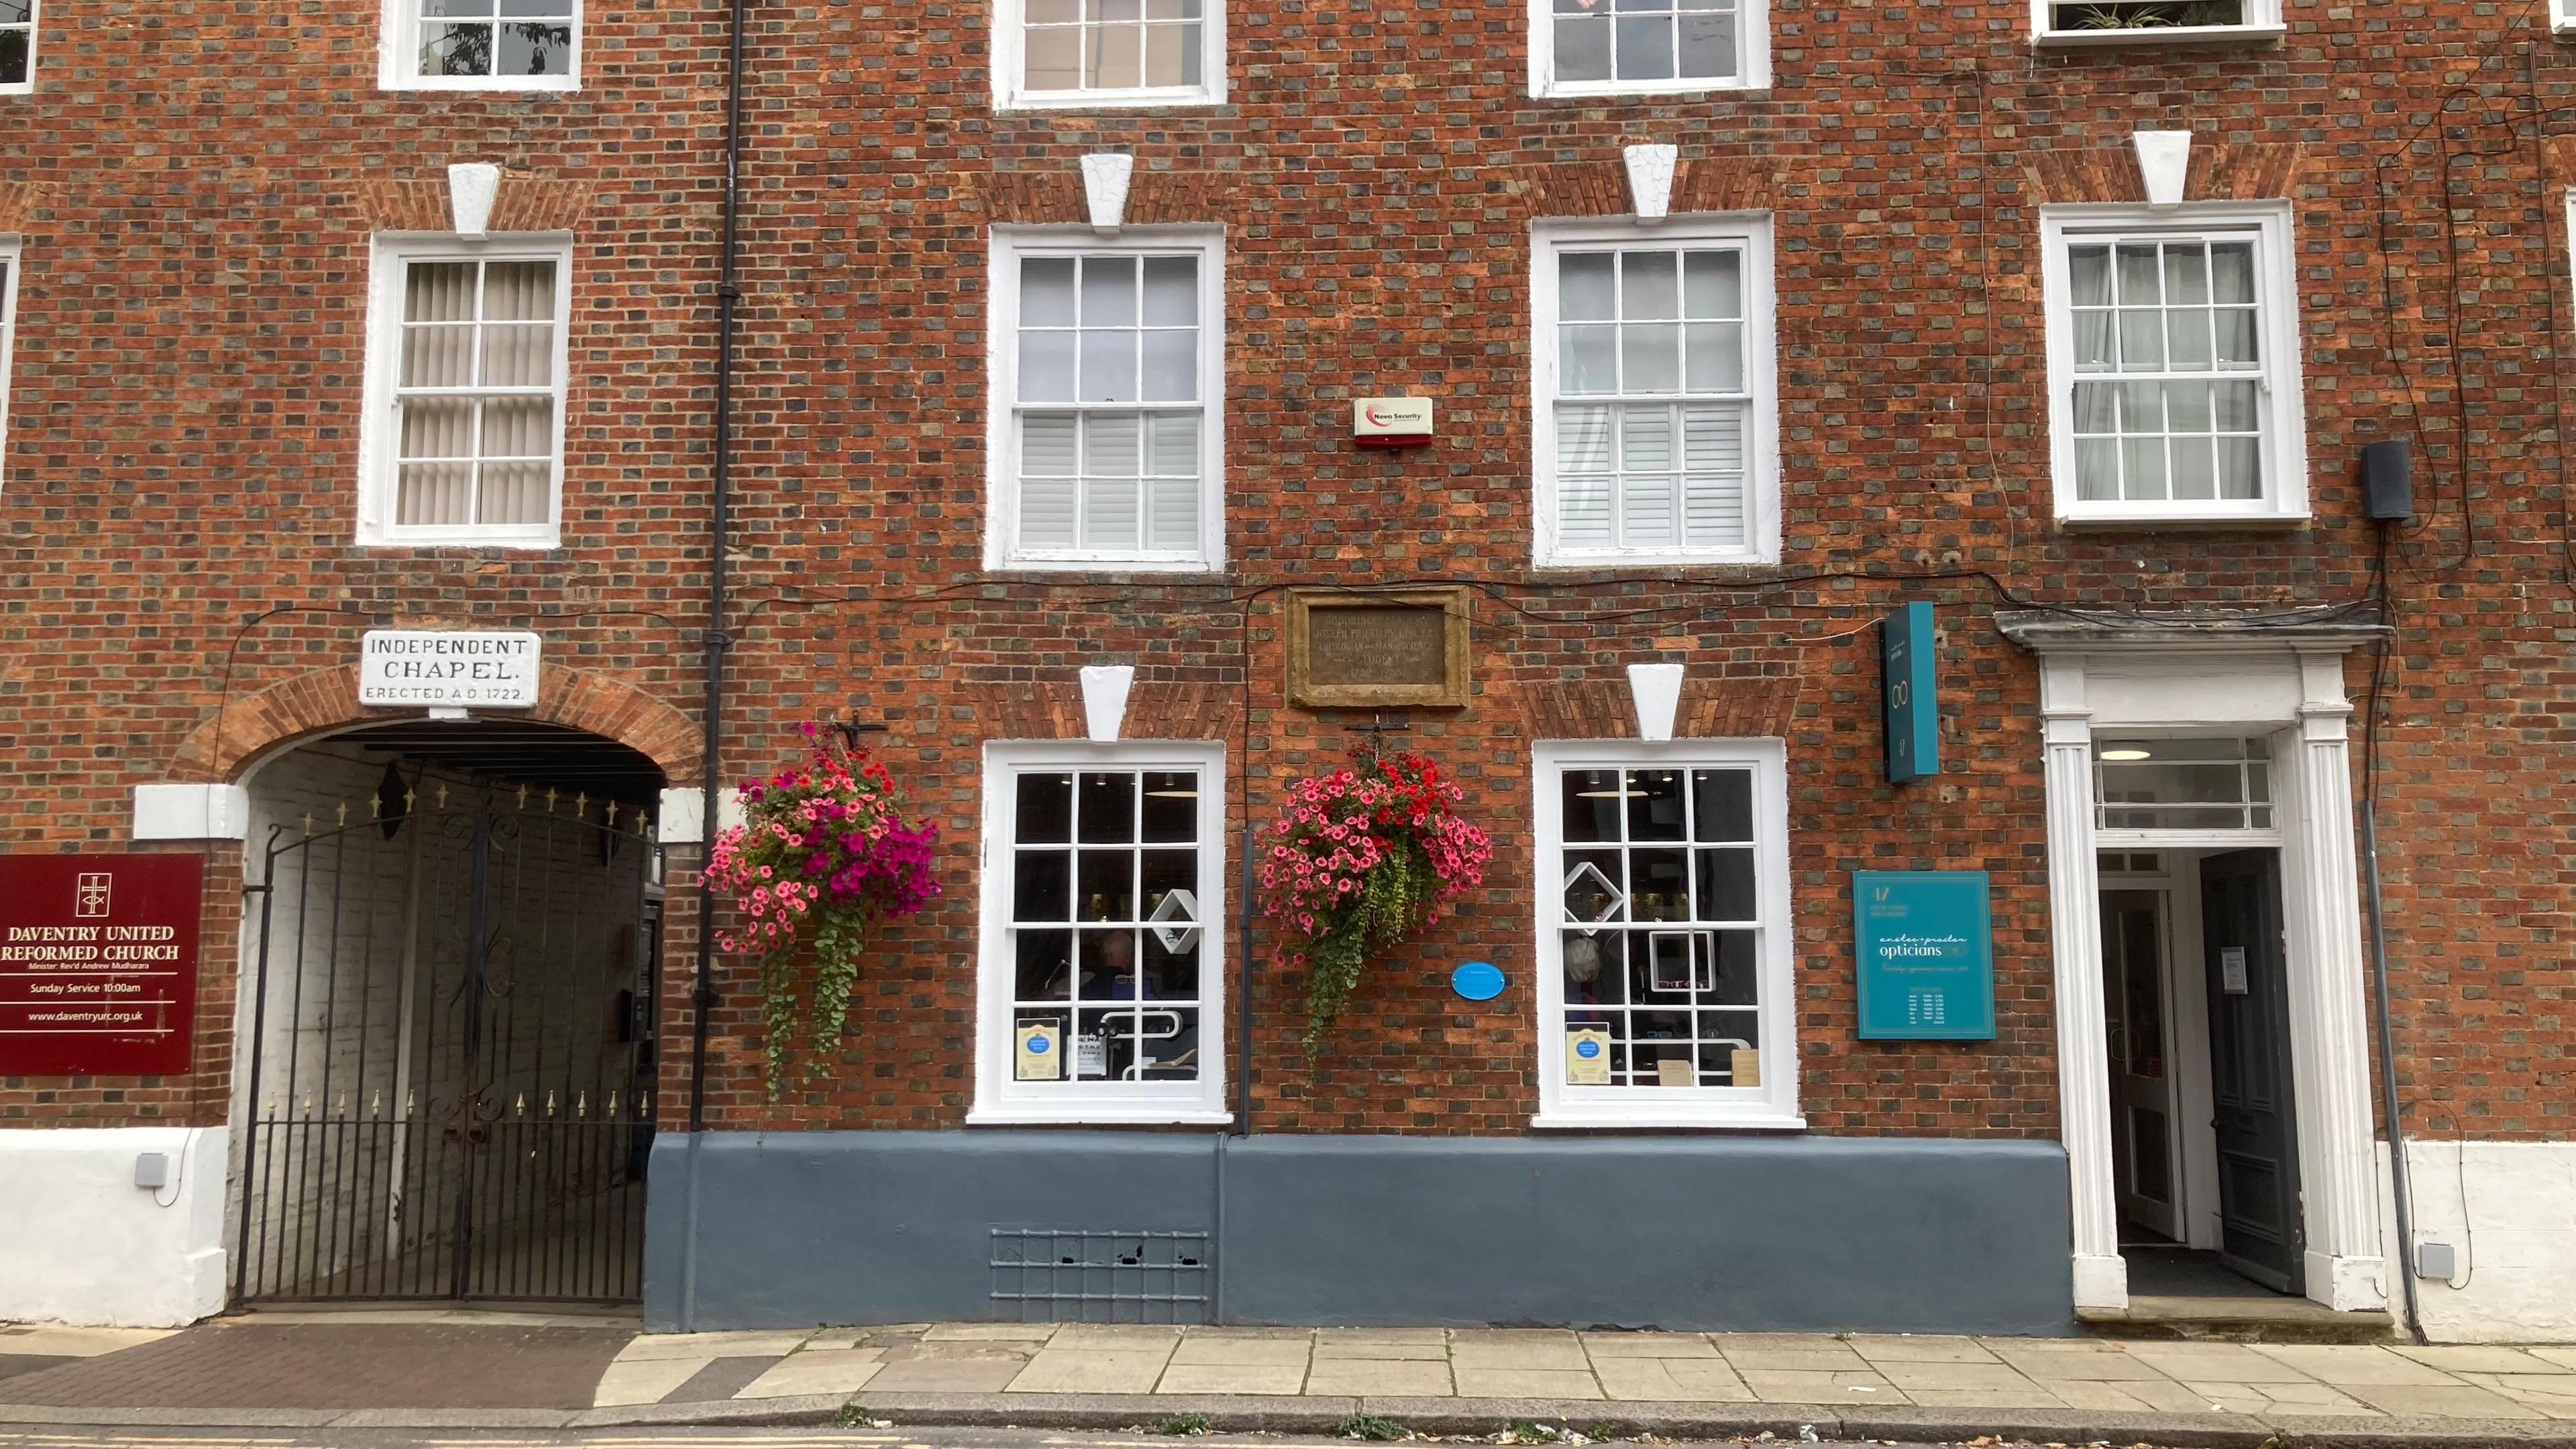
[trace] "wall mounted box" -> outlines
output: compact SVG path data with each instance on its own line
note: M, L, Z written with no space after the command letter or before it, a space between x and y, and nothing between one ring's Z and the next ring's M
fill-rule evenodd
M1357 398L1353 402L1353 441L1364 447L1401 447L1429 444L1434 437L1434 410L1432 399L1415 397Z

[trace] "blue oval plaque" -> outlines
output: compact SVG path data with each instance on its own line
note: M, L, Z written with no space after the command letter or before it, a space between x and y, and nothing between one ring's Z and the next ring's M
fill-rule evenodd
M1488 1001L1501 993L1505 983L1504 976L1500 969L1491 963L1480 961L1471 961L1461 965L1453 971L1452 986L1457 995L1471 1001Z

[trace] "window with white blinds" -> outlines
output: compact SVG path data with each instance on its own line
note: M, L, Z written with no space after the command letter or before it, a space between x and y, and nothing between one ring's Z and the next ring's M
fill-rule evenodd
M389 88L570 89L577 83L582 0L385 0L382 84Z
M1540 561L1756 560L1776 552L1767 447L1771 424L1768 272L1764 233L1750 229L1647 244L1565 236L1542 249L1536 334L1540 376Z
M1222 0L1002 0L997 4L994 76L997 104L1007 107L1172 105L1214 102L1222 98Z
M1041 239L998 236L995 257L997 315L1005 321L993 361L998 423L993 474L994 564L1201 568L1216 562L1219 358L1217 256L1213 240L1114 248L1048 245Z
M371 492L365 519L378 541L479 541L553 543L558 512L569 269L568 249L451 245L380 251L376 387L369 420L383 426L371 439Z

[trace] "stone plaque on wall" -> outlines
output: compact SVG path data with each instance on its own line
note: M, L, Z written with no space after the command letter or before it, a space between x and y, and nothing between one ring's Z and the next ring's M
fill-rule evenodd
M1360 593L1318 589L1291 591L1289 598L1288 695L1293 704L1330 707L1463 706L1468 702L1468 591L1462 587L1435 587Z

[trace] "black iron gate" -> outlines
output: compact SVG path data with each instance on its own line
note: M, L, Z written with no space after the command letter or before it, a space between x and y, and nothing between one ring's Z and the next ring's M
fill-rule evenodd
M659 934L659 857L641 808L546 791L417 783L386 792L363 823L307 818L272 831L260 880L246 1121L239 1150L237 1297L244 1300L440 1298L622 1301L640 1298L644 1175L652 1129L653 993Z

